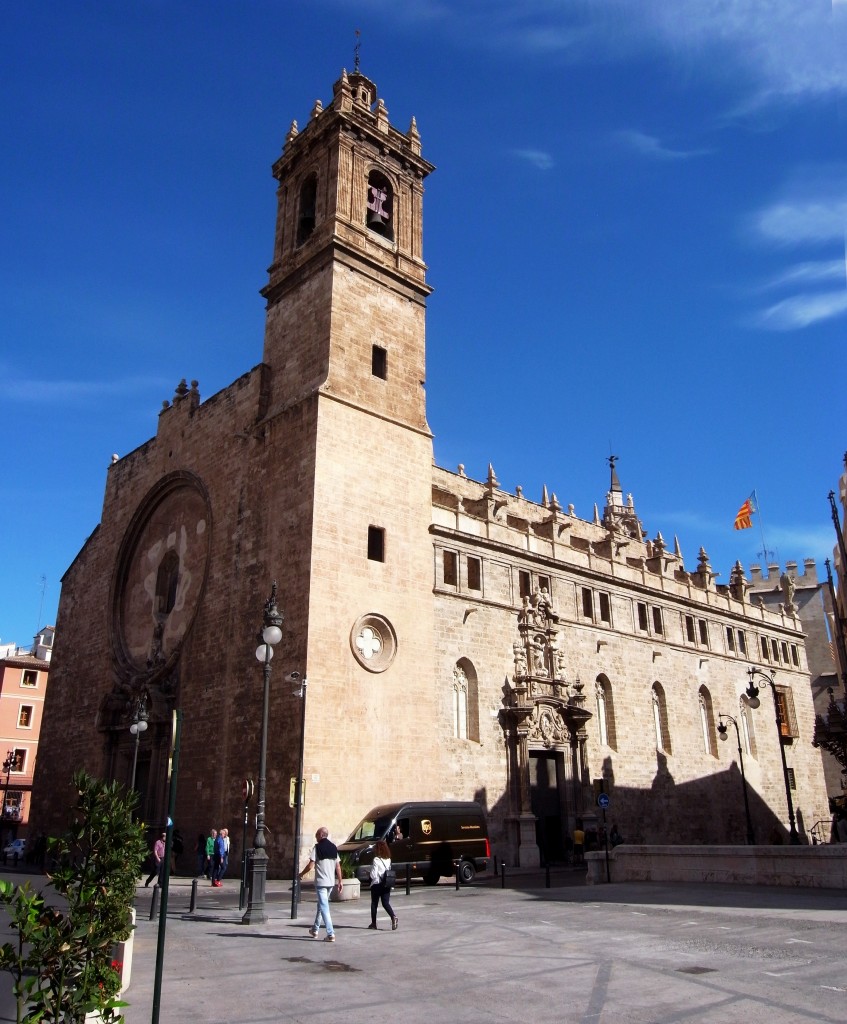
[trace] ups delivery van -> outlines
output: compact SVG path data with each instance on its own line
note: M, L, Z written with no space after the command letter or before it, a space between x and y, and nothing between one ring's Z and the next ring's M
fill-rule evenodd
M406 876L407 865L412 877L422 877L427 884L436 884L441 876L454 876L457 861L460 880L465 883L471 882L477 871L487 871L490 861L490 848L485 817L479 804L471 802L406 802L382 805L371 810L356 827L346 842L339 845L339 853L348 855L354 866L356 876L362 881L368 881L376 842L382 840L388 843L393 867L401 880Z

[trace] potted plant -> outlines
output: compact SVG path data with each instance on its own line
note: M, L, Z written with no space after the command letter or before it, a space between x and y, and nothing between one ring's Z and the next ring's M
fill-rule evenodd
M342 891L333 888L331 895L331 900L336 902L352 900L360 898L360 882L355 871L355 865L350 854L340 853L340 860L343 883Z

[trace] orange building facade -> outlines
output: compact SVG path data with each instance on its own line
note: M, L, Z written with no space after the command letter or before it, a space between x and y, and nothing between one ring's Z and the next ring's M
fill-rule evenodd
M47 627L37 635L30 651L11 645L0 648L0 756L2 760L2 780L3 792L0 842L5 846L12 838L27 837L31 794L54 636L53 627Z

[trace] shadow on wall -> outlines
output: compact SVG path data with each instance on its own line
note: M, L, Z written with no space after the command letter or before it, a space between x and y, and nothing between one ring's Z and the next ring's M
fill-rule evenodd
M741 773L735 761L725 770L703 778L679 784L675 782L666 754L658 751L656 771L649 787L618 786L615 782L613 757L604 758L601 775L611 802L606 818L608 828L614 823L626 842L641 844L677 845L747 845L747 829ZM492 853L509 864L516 862L514 819L517 812L517 795L511 789L489 807L487 788L483 787L475 792L474 799L482 805L488 819ZM781 819L749 784L747 790L754 836L757 844L788 843L788 831ZM589 805L577 811L568 803L562 818L562 845L567 849L574 818L584 814L589 815L597 809ZM801 810L797 809L796 816L801 843L810 843Z

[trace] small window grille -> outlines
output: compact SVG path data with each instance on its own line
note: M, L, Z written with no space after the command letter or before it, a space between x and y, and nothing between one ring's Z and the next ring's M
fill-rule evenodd
M372 375L383 380L387 380L387 350L377 345L372 345Z
M611 621L610 598L608 594L600 591L599 598L600 620L610 625Z
M371 525L368 529L367 556L369 560L381 562L385 562L385 532L383 528Z

